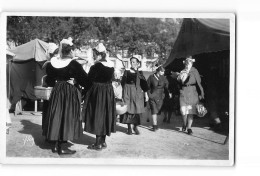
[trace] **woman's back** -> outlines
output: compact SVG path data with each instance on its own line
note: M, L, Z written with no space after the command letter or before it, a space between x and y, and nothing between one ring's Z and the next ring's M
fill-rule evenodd
M91 67L89 73L89 77L93 82L106 83L112 82L114 72L114 68L112 67L107 67L103 65L103 64L99 62L100 63L97 63Z
M58 68L54 67L51 62L47 65L46 70L47 75L46 82L49 86L54 86L56 81L66 81L72 78L76 79L77 83L84 87L86 86L87 79L87 75L83 69L81 65L74 60L71 60L69 64L64 67Z

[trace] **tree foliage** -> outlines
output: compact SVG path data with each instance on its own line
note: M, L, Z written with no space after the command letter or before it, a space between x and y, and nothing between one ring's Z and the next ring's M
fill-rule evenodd
M74 43L79 47L88 45L92 47L99 41L103 41L107 48L114 51L121 50L127 50L129 54L138 54L145 55L149 58L153 58L154 53L158 55L162 62L166 59L176 38L181 25L181 19L171 19L149 18L129 18L113 17L109 18L99 17L54 17L32 16L9 16L7 19L7 40L14 41L16 45L20 45L36 38L49 42L59 43L62 39L70 36L74 39Z

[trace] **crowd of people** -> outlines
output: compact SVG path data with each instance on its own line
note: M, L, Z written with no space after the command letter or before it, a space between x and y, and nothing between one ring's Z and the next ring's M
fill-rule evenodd
M164 122L170 123L171 114L174 110L177 114L179 108L183 119L183 124L182 131L187 131L188 134L192 134L191 128L193 120L193 115L196 114L196 105L200 99L204 98L204 93L198 71L192 65L195 59L188 57L184 63L185 68L179 73L175 73L175 78L170 71L166 73L164 67L159 65L154 74L151 74L147 80L140 68L141 59L139 55L134 55L130 58L131 70L124 70L121 77L114 65L110 64L105 46L101 43L92 49L93 61L87 72L82 65L74 59L75 55L75 47L71 38L61 40L59 48L54 51L51 60L44 65L46 68L45 86L49 87L53 87L49 100L44 102L42 126L43 132L42 134L46 137L46 141L56 141L52 152L56 152L60 155L67 154L73 154L77 151L65 147L64 143L80 138L83 133L83 130L96 136L96 140L94 144L88 146L88 149L95 150L101 150L107 148L106 138L116 131L116 124L117 120L127 125L127 130L126 134L131 135L133 134L140 135L139 129L141 114L145 112L146 105L152 114L152 131L156 132L158 129L158 115L164 110L165 116ZM116 113L116 104L119 102L126 106L126 112L120 115ZM195 85L199 86L201 94L199 96ZM119 56L118 61L122 61Z

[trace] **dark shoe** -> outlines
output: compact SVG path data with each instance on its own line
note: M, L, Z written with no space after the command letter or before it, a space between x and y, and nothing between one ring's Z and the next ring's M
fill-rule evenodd
M57 148L56 144L52 150L53 153L57 153L58 151L58 146Z
M217 132L221 131L222 127L220 123L219 124L215 124L213 130Z
M193 133L191 129L188 129L187 131L188 135L192 135Z
M45 142L50 144L54 144L54 148L52 150L53 153L57 153L59 148L60 148L63 143L69 143L66 141L62 141L56 142L58 141L54 141L48 140L46 137Z
M125 134L132 135L132 130L127 130L127 133Z
M102 149L108 148L107 147L107 145L105 141L106 141L106 135L102 135L104 136L101 136L101 143Z
M128 124L128 128L127 133L128 135L132 135L132 133L131 124Z
M158 130L158 126L157 125L153 125L152 131L154 131L154 132Z
M55 153L59 152L58 151L59 146L60 148L60 143L56 142L55 143L54 148L52 148L52 152ZM51 141L47 139L45 139L45 142L50 143Z
M105 142L101 144L102 148L103 149L107 148L107 146L106 142Z
M147 118L146 122L150 122L149 118Z
M88 149L95 150L99 151L102 150L102 145L101 144L97 145L95 144L91 144L93 145L89 145L88 148Z
M136 135L139 135L140 133L137 127L138 126L134 126L134 128L133 129Z
M60 147L58 149L58 154L61 155L65 155L74 154L77 152L75 150L71 150L67 148L63 149Z
M15 110L13 109L9 109L9 113L15 113Z
M51 144L55 144L55 141L48 140L46 137L45 142ZM56 145L57 145L57 144L56 143Z
M186 126L183 125L182 127L182 131L185 132L186 130Z

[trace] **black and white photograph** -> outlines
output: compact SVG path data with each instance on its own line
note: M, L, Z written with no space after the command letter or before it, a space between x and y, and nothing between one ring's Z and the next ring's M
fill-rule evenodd
M235 67L236 15L232 13L71 13L52 13L8 12L1 15L1 29L5 40L1 42L2 66L6 73L1 85L4 91L6 101L2 113L7 115L0 120L5 124L4 144L2 162L18 164L58 164L157 165L219 166L233 166L235 157Z

